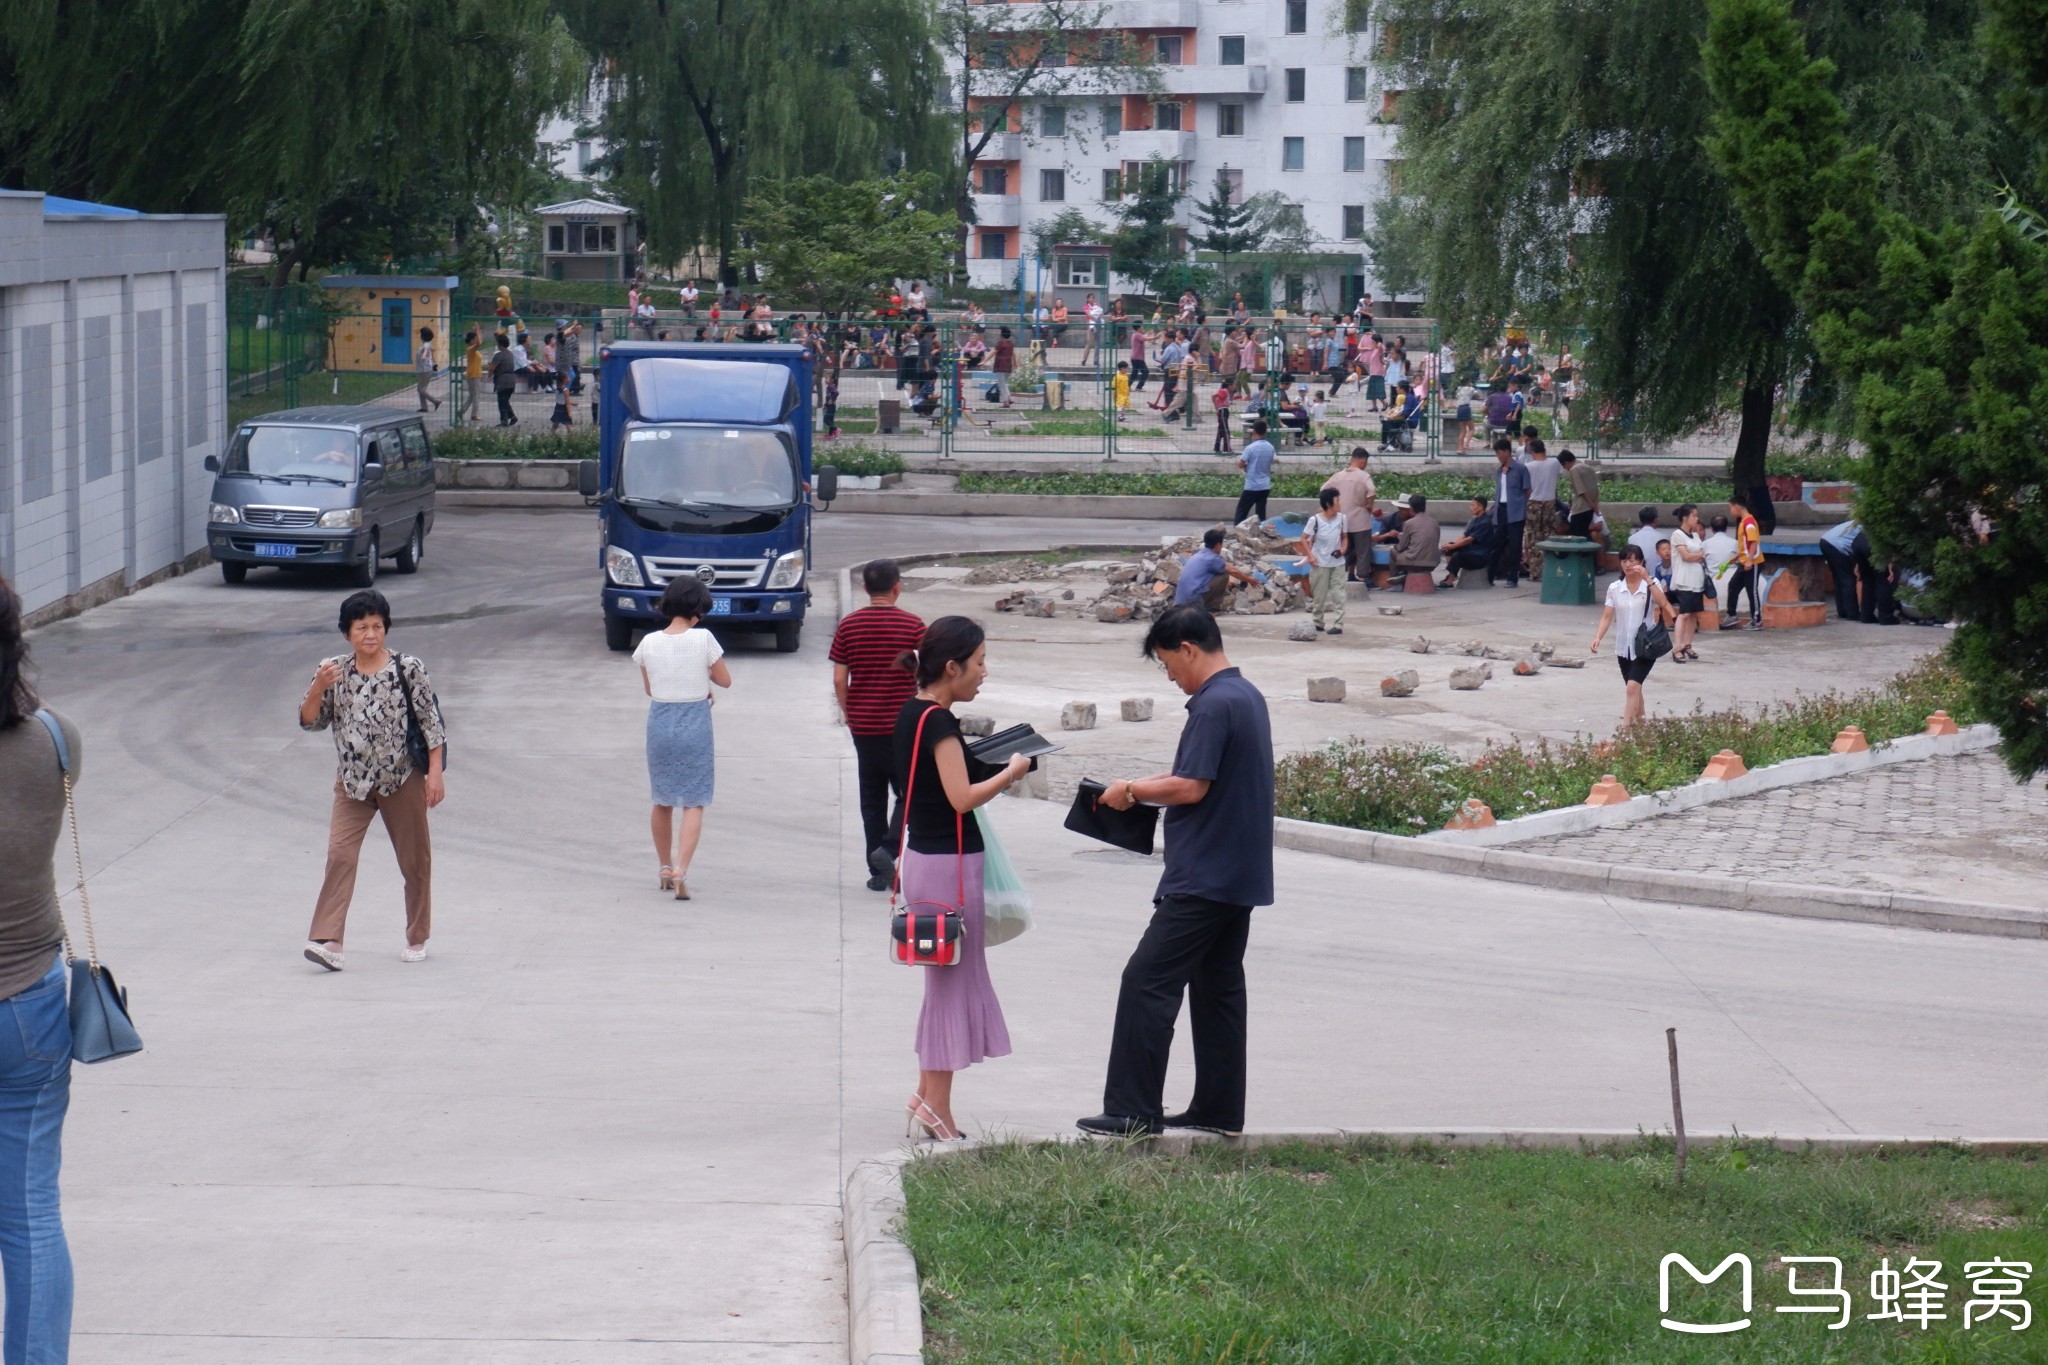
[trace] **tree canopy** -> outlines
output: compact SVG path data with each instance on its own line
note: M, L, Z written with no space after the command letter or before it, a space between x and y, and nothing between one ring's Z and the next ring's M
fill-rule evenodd
M739 225L749 244L740 254L740 263L758 268L781 305L844 314L870 310L880 290L895 278L929 278L941 272L952 255L955 225L939 176L928 173L873 180L845 181L824 175L760 183L747 201Z

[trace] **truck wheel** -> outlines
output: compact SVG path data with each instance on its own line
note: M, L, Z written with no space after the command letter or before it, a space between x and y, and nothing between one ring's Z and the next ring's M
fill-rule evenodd
M774 628L776 652L791 653L798 651L801 627L801 622L780 622Z
M378 534L373 530L363 561L350 569L350 582L358 588L368 588L374 585L377 577L381 552Z
M246 579L248 571L248 564L239 562L223 561L219 565L225 584L236 585L243 583Z
M406 543L398 553L395 563L396 572L406 574L417 573L424 551L424 533L422 523L416 520Z
M607 647L614 652L630 652L633 646L633 628L631 623L624 618L607 616L604 621Z

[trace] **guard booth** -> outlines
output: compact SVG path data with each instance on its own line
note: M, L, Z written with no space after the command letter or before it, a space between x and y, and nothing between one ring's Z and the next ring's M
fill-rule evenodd
M445 367L450 353L450 300L460 282L457 276L330 275L320 281L337 313L330 331L328 369L347 372L410 372L416 352L418 328L433 328L437 358Z
M542 221L543 272L550 281L624 281L633 277L637 248L629 207L587 197L540 207L534 211Z

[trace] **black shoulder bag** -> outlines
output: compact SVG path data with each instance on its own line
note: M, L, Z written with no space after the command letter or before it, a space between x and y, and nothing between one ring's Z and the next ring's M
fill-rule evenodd
M407 712L406 747L408 755L416 771L423 775L430 771L430 751L419 723L404 666L405 656L395 655L398 679ZM442 769L444 774L448 771L449 759L444 723L444 739L441 748L443 758ZM437 696L435 702L437 720L442 718Z

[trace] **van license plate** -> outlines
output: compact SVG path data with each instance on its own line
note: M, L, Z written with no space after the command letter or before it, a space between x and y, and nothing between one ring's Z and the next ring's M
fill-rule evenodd
M709 614L713 616L728 615L732 610L732 599L728 597L714 596L712 602Z
M257 543L254 547L255 554L260 557L287 559L295 558L298 547L294 544Z

